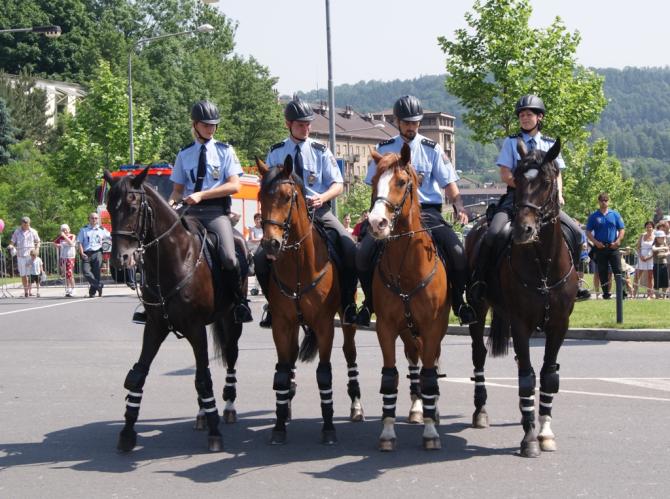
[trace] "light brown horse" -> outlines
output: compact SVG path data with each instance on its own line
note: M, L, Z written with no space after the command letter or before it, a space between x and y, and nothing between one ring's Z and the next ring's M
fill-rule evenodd
M273 337L278 357L273 387L276 392L276 424L272 431L271 444L283 444L286 440L286 422L290 416L290 403L295 393L294 375L296 360L308 361L314 359L318 350L319 362L316 373L320 396L323 421L322 442L327 445L334 444L337 440L333 419L332 374L330 359L334 336L334 316L341 308L338 276L335 266L330 260L326 243L315 226L308 212L302 181L293 171L293 158L288 154L283 165L270 168L258 159L257 166L263 178L259 195L264 235L261 243L268 256L274 259L267 298L272 320ZM352 421L363 421L363 413L357 376L354 326L343 326L344 338L343 350L347 361L349 378L348 391L352 401L350 417ZM305 335L299 349L299 327L304 329Z
M436 427L439 423L438 401L439 397L437 365L440 353L440 343L447 329L450 306L446 268L439 257L430 233L422 228L418 194L419 180L410 161L410 148L406 143L399 154L390 153L383 156L372 150L372 155L377 164L377 170L373 180L373 204L369 217L371 235L383 243L383 249L373 277L373 300L377 318L376 329L383 356L381 391L383 395L383 430L379 439L379 450L388 451L395 449L396 435L394 429L398 381L395 346L399 334L405 345L405 353L410 363L410 379L413 369L418 376L424 421L423 444L425 449L440 449L441 443ZM418 374L419 357L423 367Z

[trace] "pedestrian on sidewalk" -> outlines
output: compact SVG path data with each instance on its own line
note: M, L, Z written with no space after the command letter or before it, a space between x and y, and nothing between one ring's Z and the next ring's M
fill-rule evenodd
M42 275L44 271L43 261L41 259L38 254L38 250L32 249L29 254L30 254L30 262L26 265L28 265L30 277L29 276L28 292L29 296L32 296L32 284L35 284L36 288L36 297L40 297L40 286Z
M60 227L60 235L53 241L59 250L59 266L64 276L65 282L65 297L73 296L75 285L73 273L76 255L76 236L70 232L69 224L62 224Z
M103 284L101 281L102 249L103 240L111 238L110 233L103 227L99 225L99 216L96 212L92 212L89 216L89 224L83 227L78 233L77 240L79 250L83 263L83 270L84 276L89 284L89 297L94 297L97 291L98 296L102 296Z
M14 231L8 248L12 256L16 251L18 269L21 277L24 290L24 298L30 296L30 266L31 262L30 251L34 249L39 251L40 243L40 239L37 231L30 226L31 221L28 216L23 216L21 220L21 226Z

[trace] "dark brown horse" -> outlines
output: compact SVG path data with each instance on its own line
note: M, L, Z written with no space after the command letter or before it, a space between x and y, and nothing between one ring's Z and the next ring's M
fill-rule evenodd
M551 429L551 413L553 398L559 388L557 356L565 336L575 301L578 279L569 250L561 231L559 216L558 168L555 161L560 151L560 140L556 142L547 153L537 150L529 152L520 138L516 146L521 158L514 171L515 191L514 205L515 215L512 224L512 240L495 266L495 273L487 278L486 299L476 303L477 317L481 318L479 322L470 326L475 387L475 411L473 415L473 427L488 427L484 367L487 351L483 342L484 319L489 306L494 307L489 344L493 356L505 355L511 335L517 360L520 406L525 434L520 447L521 456L538 457L541 451L552 451L556 449L554 435ZM535 435L535 390L536 380L529 353L529 340L535 330L542 330L546 336L544 359L540 375L539 435ZM467 235L466 251L472 269L477 256L478 243L487 227L483 223Z
M418 193L418 178L410 162L410 147L405 143L400 155L391 153L382 156L374 150L371 155L378 165L373 181L373 205L368 217L371 235L384 243L382 253L373 277L373 300L377 318L376 329L383 356L381 391L383 395L383 430L379 439L379 450L388 451L395 449L396 435L394 429L398 381L395 346L399 334L405 344L405 354L410 364L411 393L414 400L422 400L424 425L423 444L425 449L440 449L441 443L436 427L439 423L438 399L439 395L437 364L439 359L441 340L446 333L451 305L448 293L447 271L440 258L430 233L422 228ZM419 358L422 365L419 373Z
M337 441L333 419L332 374L330 359L334 336L334 316L341 308L338 274L334 265L330 260L326 243L317 230L308 212L302 181L293 171L293 158L288 154L283 165L270 169L259 159L257 165L263 177L259 194L264 234L262 244L268 256L274 259L268 295L268 303L272 319L272 330L278 358L273 387L276 392L276 423L271 436L271 444L283 444L286 440L286 422L290 416L290 403L295 393L294 372L297 359L305 361L314 359L318 350L319 360L316 375L320 393L323 422L322 443L329 445ZM355 330L354 326L343 326L344 338L343 350L347 361L349 377L348 392L351 398L351 421L363 421L363 413L357 376ZM299 349L298 339L300 326L304 329L305 335Z
M200 410L196 422L196 429L209 429L208 445L209 451L221 451L223 446L209 365L206 325L213 324L215 344L228 368L223 396L225 402L224 421L235 422L236 373L235 366L238 355L238 342L242 329L240 324L235 324L233 316L233 298L229 291L215 289L211 271L204 258L203 242L196 232L205 233L197 221L180 217L154 189L143 187L148 168L137 176L128 176L116 181L105 171L105 178L111 187L107 204L112 223L112 257L119 265L130 266L137 264L143 273L142 297L147 313L140 358L127 375L124 386L129 392L126 399L125 425L120 434L118 448L124 452L135 448L137 436L134 426L137 420L145 381L152 362L165 338L172 331L186 338L194 351L196 366L195 382Z

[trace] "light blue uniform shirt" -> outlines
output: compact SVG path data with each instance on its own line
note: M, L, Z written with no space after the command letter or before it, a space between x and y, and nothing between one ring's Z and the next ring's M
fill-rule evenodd
M418 190L420 203L429 204L443 204L443 190L448 184L458 181L459 177L448 159L446 159L440 145L418 133L412 141L408 142L411 152L411 162L420 178L421 184ZM400 153L404 142L402 136L398 135L384 142L379 143L376 148L380 154L393 153ZM376 170L376 163L373 159L369 165L365 182L370 186Z
M101 250L103 241L111 237L110 233L102 226L91 227L90 225L86 225L78 232L77 240L81 245L84 251L96 251Z
M206 191L225 183L232 175L241 175L243 171L233 147L227 144L212 139L205 143L207 161L205 177L202 184L202 191ZM177 184L185 185L183 197L186 197L194 192L197 177L200 152L202 144L196 141L183 149L178 153L173 170L170 176L170 180Z
M331 151L324 145L309 138L297 144L288 138L283 141L272 146L267 156L266 161L267 166L271 168L284 164L285 156L290 155L295 161L296 145L299 145L303 161L303 180L306 190L306 195L312 195L321 194L328 190L333 183L343 183L342 174Z
M498 157L496 163L500 167L505 167L514 171L520 158L517 149L517 139L518 135L506 137L503 143ZM522 131L521 136L526 144L527 149L535 149L546 152L554 145L555 139L542 135L540 131L533 137ZM556 159L559 169L565 169L566 166L560 154ZM531 138L535 140L535 146L531 148L529 144Z

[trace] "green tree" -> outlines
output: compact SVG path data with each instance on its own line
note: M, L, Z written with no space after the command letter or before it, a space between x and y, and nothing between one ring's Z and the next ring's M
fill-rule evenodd
M0 165L5 165L9 162L10 156L9 146L16 142L15 136L16 130L12 123L12 119L4 99L0 98Z
M355 223L362 212L370 208L372 192L371 187L361 181L352 182L348 195L340 198L337 204L338 217L341 219L348 214L352 217L352 223Z
M28 138L39 142L43 142L48 133L47 122L47 104L46 93L35 86L35 81L29 73L23 71L18 78L13 80L6 74L0 72L0 98L4 99L8 105L13 122L16 127L16 139L20 141Z
M529 0L475 0L473 7L474 13L468 12L465 16L469 29L456 29L454 42L440 36L437 41L447 56L447 70L446 89L468 109L463 116L464 121L473 132L476 141L487 143L510 134L519 128L513 108L516 101L522 94L533 93L542 97L548 110L545 122L548 133L562 138L565 142L583 139L589 135L584 126L597 120L606 103L602 87L602 77L576 63L575 53L580 40L580 33L568 33L559 17L546 29L529 28L528 21L532 11Z

